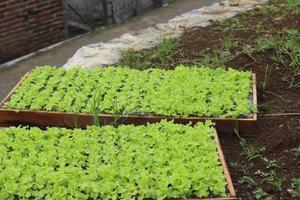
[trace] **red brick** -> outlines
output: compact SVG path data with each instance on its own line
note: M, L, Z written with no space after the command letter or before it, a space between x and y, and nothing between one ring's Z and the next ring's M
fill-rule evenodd
M63 39L63 33L64 23L62 7L62 0L0 0L0 63L31 52L57 42Z

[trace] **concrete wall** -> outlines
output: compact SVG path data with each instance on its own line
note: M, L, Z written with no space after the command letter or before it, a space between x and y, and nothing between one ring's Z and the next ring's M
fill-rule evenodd
M76 21L76 22L88 25L93 27L104 24L108 21L108 24L119 23L133 16L135 16L147 10L155 7L159 7L160 4L168 2L170 0L87 0L64 0L65 16L66 20ZM106 22L106 15L105 10L106 10L108 18Z
M64 21L63 17L62 4L61 0L0 0L0 63L7 61L26 54L47 46L64 39L63 31L64 27Z
M104 9L103 5L105 1L101 0L64 0L64 11L65 19L68 20L74 21L79 23L86 24L93 27L103 24L104 14Z

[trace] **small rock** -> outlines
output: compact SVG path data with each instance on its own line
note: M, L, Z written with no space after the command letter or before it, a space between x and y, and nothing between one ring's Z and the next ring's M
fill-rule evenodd
M273 196L269 196L264 199L266 200L274 200Z
M288 194L292 195L294 192L295 191L291 188L288 188L287 191Z
M233 0L231 1L230 1L229 5L232 6L239 6L239 2L237 0Z

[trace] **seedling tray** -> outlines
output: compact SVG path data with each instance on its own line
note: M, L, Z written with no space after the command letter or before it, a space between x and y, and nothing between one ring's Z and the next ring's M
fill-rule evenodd
M225 177L226 185L226 190L227 196L225 197L216 197L198 198L189 198L189 200L237 200L236 194L228 168L221 146L218 135L216 129L213 129L213 133L214 141L216 146L217 152L223 172ZM0 126L0 129L5 128Z
M77 124L77 127L84 128L93 123L93 115L89 113L60 112L52 111L47 111L27 110L29 109L21 110L9 109L3 108L4 103L10 100L10 97L19 86L29 73L27 73L4 99L0 104L0 126L7 126L18 125L20 124L37 126L41 128L49 127L53 126L60 127L72 128L76 127L75 124ZM164 116L142 115L122 115L117 121L123 124L127 124L142 125L142 124L159 122L163 119L168 120L172 120L176 123L188 124L189 123L195 124L195 123L209 119L215 122L218 132L227 132L232 133L237 126L241 134L242 133L252 133L256 132L257 112L250 115L237 118L213 117L172 117ZM98 114L100 124L109 124L115 121L114 115L108 114ZM253 87L251 100L255 108L257 104L256 79L255 74L252 74L253 82ZM79 123L75 123L76 120Z

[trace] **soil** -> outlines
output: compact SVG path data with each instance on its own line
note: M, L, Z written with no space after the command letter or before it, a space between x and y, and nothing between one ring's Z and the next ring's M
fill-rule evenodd
M222 147L231 173L236 191L239 197L246 200L256 199L253 193L254 188L261 188L268 193L270 199L297 199L291 197L287 190L291 187L291 179L295 177L300 178L300 159L295 156L291 150L299 146L300 142L300 88L289 88L289 84L282 80L283 75L292 73L286 67L278 65L270 57L270 52L253 54L252 58L244 53L240 53L241 49L237 48L232 53L237 56L224 64L229 67L246 70L251 70L257 75L258 85L258 104L263 106L259 107L258 126L258 131L252 135L242 135L247 141L247 143L258 149L263 149L261 152L262 156L249 162L241 153L242 151L239 138L236 135L220 134ZM197 59L199 50L208 48L212 49L221 47L221 44L224 37L231 37L240 44L252 45L258 36L256 32L257 24L261 23L265 30L269 30L268 34L276 33L286 27L300 30L300 15L293 15L285 13L279 13L277 18L270 14L261 14L261 9L257 9L250 14L237 16L241 24L250 29L233 29L226 31L217 24L204 28L195 28L187 30L179 42L180 56L177 54L170 60L172 65L181 59L193 60ZM265 172L270 171L266 168L266 164L262 159L263 157L272 160L276 160L278 166L271 169L276 172L277 176L283 179L281 191L275 187L262 181L262 177L254 174L258 170ZM264 80L266 65L273 66L265 91L262 90L262 83ZM255 187L246 187L245 184L241 184L240 181L242 176L250 176L256 183ZM246 174L230 164L235 162L239 165L248 166L250 171ZM266 117L264 114L277 114L279 113L298 113L298 115L281 117L283 116Z
M294 155L292 149L298 147L300 143L300 87L289 87L289 83L283 81L283 77L292 74L291 70L286 67L275 62L271 57L273 52L247 54L242 52L241 46L256 46L258 37L269 35L276 35L285 28L290 28L300 30L300 14L292 14L284 4L276 4L280 11L273 13L268 12L263 8L258 8L249 12L245 13L226 21L222 24L216 23L208 27L202 28L200 27L187 30L179 40L174 54L169 57L165 63L159 63L154 59L150 60L152 66L156 66L171 69L184 61L191 63L196 60L203 59L204 54L212 55L213 51L222 49L223 39L228 36L238 43L238 46L230 50L231 59L225 61L225 66L243 70L251 70L257 75L258 85L258 131L250 135L240 133L242 137L246 139L247 143L258 150L261 156L255 158L250 161L243 155L239 137L235 134L225 134L219 133L222 147L234 183L235 189L240 199L247 200L256 199L254 192L256 189L261 188L268 194L264 198L271 200L286 200L297 199L291 197L290 191L292 178L300 178L300 159ZM261 175L254 175L259 170L266 173L274 171L276 176L270 185ZM265 75L265 69L267 65L273 66L265 89L262 87ZM244 176L250 177L255 181L255 185L248 187L245 183L241 183L241 178ZM267 162L262 159L275 160L277 166L267 168ZM266 116L280 113L298 113L290 116ZM273 186L276 180L283 180L281 188ZM241 170L243 167L247 168L246 172ZM234 167L233 163L239 165ZM149 61L149 57L144 59ZM297 78L295 82L300 82Z

